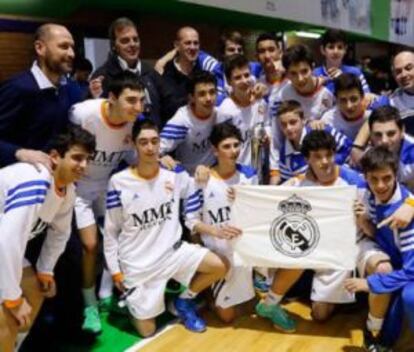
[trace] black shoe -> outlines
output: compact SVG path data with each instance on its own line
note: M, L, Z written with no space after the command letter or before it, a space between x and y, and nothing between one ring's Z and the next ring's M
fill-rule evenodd
M375 336L372 332L365 328L364 331L364 348L369 352L393 352L390 348L385 346L381 344L381 342L379 338L379 334Z

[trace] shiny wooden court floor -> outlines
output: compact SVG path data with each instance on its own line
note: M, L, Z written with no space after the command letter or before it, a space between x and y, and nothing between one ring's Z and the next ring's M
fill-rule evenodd
M311 321L310 309L306 304L299 302L293 302L285 305L297 321L297 331L293 334L286 334L278 332L273 328L270 322L254 316L248 316L237 319L233 326L227 326L219 322L210 311L204 314L208 321L208 329L205 333L197 334L186 331L182 325L176 325L153 339L143 346L127 351L160 352L264 352L362 352L362 328L365 322L366 312L338 313L328 323L320 324ZM406 330L393 352L414 352L414 335Z

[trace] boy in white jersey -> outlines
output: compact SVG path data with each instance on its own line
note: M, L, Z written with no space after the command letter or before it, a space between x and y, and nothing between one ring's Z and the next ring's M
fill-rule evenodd
M156 332L155 317L164 312L164 290L169 279L173 278L188 287L174 302L175 309L188 329L199 333L206 329L205 322L198 316L192 299L196 294L224 276L227 270L226 266L218 256L197 245L189 244L181 240L182 230L179 219L179 211L180 199L187 199L189 203L197 207L198 201L197 193L189 176L181 166L170 171L160 167L159 160L160 137L156 125L149 120L145 119L136 122L133 129L132 137L138 153L138 161L137 165L116 174L110 180L107 198L107 210L105 218L104 250L107 263L115 284L120 290L126 292L126 303L137 331L143 336L148 336Z
M301 152L301 144L306 135L312 130L312 126L306 126L306 122L304 118L304 114L299 102L292 100L282 102L277 111L276 119L284 138L282 144L277 152L279 160L275 156L275 152L272 147L270 155L271 171L270 184L277 184L285 181L295 176L304 173L308 167L305 157ZM336 146L335 160L338 165L344 164L350 155L352 144L351 140L330 125L324 125L322 129L330 134L335 138ZM273 147L274 143L272 140L271 144Z
M354 74L344 73L339 76L334 80L335 94L337 105L333 108L323 114L321 121L330 125L347 136L350 140L355 140L359 132L366 122L373 109L384 105L388 105L388 99L384 96L377 96L371 95L372 99L369 100L365 98L363 89L360 80ZM366 124L367 133L368 131L368 125Z
M305 157L309 166L305 174L300 175L286 182L285 185L302 187L311 186L356 185L360 191L364 191L364 182L358 173L346 167L335 165L335 153L336 145L334 137L326 131L314 130L306 135L302 143L301 152ZM332 314L335 304L353 302L353 297L343 287L344 280L350 275L347 271L321 270L315 272L311 296L312 304L312 317L318 321L324 321ZM303 269L280 269L276 271L272 286L265 300L258 305L256 309L259 315L272 320L276 327L285 331L294 331L295 323L279 305L280 301L286 293L302 274ZM364 243L358 260L362 273L371 265L375 266L384 256L377 256L378 252L373 243ZM365 230L358 221L357 226Z
M179 108L176 113L167 123L160 134L161 138L160 154L164 155L175 152L175 158L192 176L198 164L209 166L215 161L209 140L209 136L213 127L216 122L216 110L215 106L217 93L217 84L214 75L205 71L201 71L196 73L192 76L188 86L189 102L186 106ZM164 163L173 162L169 156L163 158Z
M199 190L200 205L194 206L192 202L187 204L186 215L186 223L192 232L199 233L205 246L221 256L226 257L231 264L231 268L225 279L219 281L213 286L212 291L214 302L214 308L220 318L226 322L232 322L239 312L242 303L250 301L255 295L252 277L252 269L241 266L238 257L234 255L230 241L241 234L241 230L231 225L231 213L229 195L232 186L239 184L257 184L258 180L255 169L237 163L242 141L241 134L238 128L231 124L224 122L214 127L210 137L210 141L214 148L214 153L217 159L217 164L212 167L210 176L206 185Z
M97 221L102 220L105 209L105 195L110 175L119 165L122 160L133 162L134 158L134 149L131 140L131 135L133 123L142 111L145 97L144 88L135 74L126 71L114 77L108 84L109 95L108 99L95 99L84 101L73 106L70 115L71 122L80 126L91 133L96 137L96 151L92 157L85 176L77 184L77 195L75 208L76 222L83 248L82 265L83 278L82 291L85 305L84 312L84 320L82 328L85 332L97 333L101 332L101 326L95 290L97 254L99 243ZM105 269L102 276L99 296L107 306L111 300L113 284L109 274Z
M293 45L286 50L282 57L282 62L285 69L287 77L290 81L280 92L279 96L273 101L268 102L274 108L275 104L277 105L286 100L296 100L301 104L305 114L305 118L309 120L317 120L321 118L322 114L334 105L334 96L327 88L322 85L320 80L313 74L312 69L314 60L311 53L307 47L303 45Z
M3 168L0 173L0 290L0 351L5 352L14 351L17 334L21 332L19 339L22 340L39 312L44 297L53 297L57 291L53 274L54 266L65 247L71 231L71 222L75 196L73 183L81 178L85 171L88 160L95 148L94 136L76 126L64 134L58 136L50 145L49 155L53 165L52 175L45 167L40 167L40 171L30 164L19 163ZM24 257L26 247L29 240L48 228L35 271Z
M243 143L238 161L241 164L251 166L252 162L251 155L251 149L252 135L255 128L259 126L267 127L268 121L266 112L267 108L263 99L255 100L255 96L253 90L253 83L251 79L251 74L248 61L243 55L232 55L225 63L225 75L232 89L231 95L225 99L218 109L218 123L229 121L240 129L244 143Z

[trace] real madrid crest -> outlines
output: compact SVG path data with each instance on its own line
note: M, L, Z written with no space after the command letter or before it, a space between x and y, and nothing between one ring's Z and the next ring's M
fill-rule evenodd
M294 194L291 197L279 203L278 209L284 213L272 221L270 229L270 235L271 241L275 249L285 255L292 257L302 257L306 256L312 252L318 244L320 236L318 225L312 217L306 214L312 209L311 204L307 201Z

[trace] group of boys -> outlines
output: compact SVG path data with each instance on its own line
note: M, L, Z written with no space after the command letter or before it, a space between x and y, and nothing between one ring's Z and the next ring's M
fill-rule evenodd
M387 331L382 328L388 310L401 321L405 311L414 330L414 222L414 198L410 193L414 176L414 142L404 132L404 122L397 107L390 106L388 98L372 95L359 69L341 64L346 52L346 42L341 32L327 31L322 42L322 53L326 59L325 65L313 71L313 59L308 47L294 44L283 53L278 38L270 33L260 35L255 43L260 69L252 72L253 65L241 54L230 55L207 71L194 72L187 83L188 103L180 108L161 130L153 120L137 116L144 111L146 90L134 72L126 71L115 75L106 82L107 98L86 100L73 106L68 114L72 125L68 132L59 135L48 148L52 173L41 166L18 163L0 170L0 229L0 256L2 260L0 280L0 348L11 352L38 313L43 297L53 296L57 292L52 270L68 239L73 209L84 252L82 260L85 313L83 329L97 334L102 330L95 287L99 232L103 235L105 262L99 293L100 299L111 299L114 285L122 293L134 326L141 336L148 337L156 331L155 318L165 310L164 292L170 278L186 286L170 306L190 331L205 332L206 322L199 316L194 299L201 291L208 289L211 306L223 321L230 322L254 305L258 315L271 321L276 328L288 332L294 332L296 323L279 304L304 271L280 268L274 272L268 292L262 301L256 303L252 269L244 267L233 253L231 240L242 235L242 230L231 222L231 205L237 195L232 187L259 183L252 155L256 127L262 128L261 148L269 149L261 161L269 171L269 183L301 187L314 186L354 185L359 190L354 209L358 231L358 269L360 278L352 278L349 272L333 270L315 271L312 284L312 317L322 322L332 315L336 304L353 302L353 292L369 291L369 312L365 332L365 346L370 351L385 351ZM35 271L24 258L27 241L47 228L48 232ZM182 222L194 236L199 233L203 246L182 240ZM218 82L222 82L222 103L217 106ZM396 337L401 326L394 324L390 329Z

